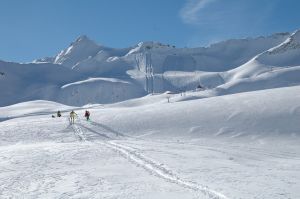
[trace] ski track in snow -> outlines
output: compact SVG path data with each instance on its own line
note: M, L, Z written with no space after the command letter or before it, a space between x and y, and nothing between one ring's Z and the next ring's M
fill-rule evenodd
M202 193L212 199L228 199L227 197L220 193L216 191L212 190L205 186L196 184L196 183L188 181L186 181L180 178L162 164L153 160L152 160L145 156L141 154L136 152L135 150L123 145L112 142L114 141L109 141L104 143L107 147L114 149L112 150L118 151L122 155L127 158L139 166L140 166L149 172L156 175L161 178L165 179L166 181L174 183L186 188L196 191L198 191Z
M79 126L75 125L71 125L72 128L75 134L79 139L81 141L86 141L86 137L85 139L84 134L82 130Z
M136 149L114 142L114 138L102 132L101 133L82 124L80 119L77 124L71 125L73 130L75 134L79 139L79 141L92 142L92 139L89 139L88 133L96 134L101 137L106 139L99 143L117 152L122 156L129 160L138 166L144 169L148 172L165 180L169 182L174 183L180 186L203 194L210 199L230 199L222 194L203 185L200 185L194 182L184 180L179 177L175 174L163 164L151 159L136 151ZM120 135L125 136L120 133L94 122L90 122L91 125L98 128L102 128L107 131L111 134L111 133L116 136Z

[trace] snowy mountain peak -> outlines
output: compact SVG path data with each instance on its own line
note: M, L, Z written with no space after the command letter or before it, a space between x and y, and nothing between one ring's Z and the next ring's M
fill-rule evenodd
M71 43L69 47L74 46L72 47L77 46L83 46L96 47L94 46L99 47L99 45L95 42L85 35L82 35L78 37L75 41Z
M294 42L299 44L300 42L300 30L298 30L294 32L291 36L291 37Z
M76 40L76 42L85 41L86 40L90 41L90 40L86 35L83 35L79 36Z
M75 41L70 44L69 48L72 47L96 47L94 46L99 47L99 45L95 42L89 38L85 35L82 35L78 37Z
M49 63L60 64L70 68L75 65L79 61L81 61L89 57L97 54L100 49L100 46L85 35L81 35L73 42L69 45L69 47L63 50L57 55L53 57L47 57L39 59L34 60L33 63Z
M300 55L300 30L297 30L288 37L282 42L278 45L277 45L262 53L255 58L260 63L267 65L275 66L279 67L283 67L290 66L288 67L295 66L299 66L300 64L299 53Z
M293 50L300 49L300 30L298 30L292 34L288 39L278 46L273 48L268 51L270 53L268 54L273 54L284 53L288 51L289 50Z
M73 42L70 45L67 49L61 51L55 58L54 64L60 64L65 66L71 68L80 61L88 58L88 57L96 55L100 49L100 46L95 43L94 41L90 40L87 36L83 35L79 37Z

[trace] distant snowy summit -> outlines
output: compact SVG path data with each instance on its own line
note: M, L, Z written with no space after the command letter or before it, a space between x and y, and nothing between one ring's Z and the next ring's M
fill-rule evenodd
M64 50L62 50L59 54L54 57L49 57L41 59L34 60L34 63L42 63L46 62L56 64L60 64L64 66L72 68L72 66L76 64L78 62L88 58L90 56L94 56L100 50L100 46L99 46L88 38L87 36L83 35L78 38L73 42L72 42L70 46Z
M59 64L71 68L77 65L83 65L86 61L90 66L90 62L93 62L93 65L101 64L101 62L112 62L121 58L123 59L141 54L150 54L157 56L156 60L164 56L166 59L160 61L163 62L154 66L157 72L168 71L168 67L174 70L174 61L180 66L179 70L185 70L193 65L193 69L199 69L205 71L219 71L223 69L224 71L229 68L233 68L242 64L247 60L261 52L262 52L280 44L290 37L291 33L279 33L267 37L263 37L242 39L233 39L213 44L209 47L191 48L175 48L175 46L152 41L146 42L141 42L135 46L121 49L115 49L99 45L90 39L85 35L80 36L65 49L53 57L48 57L40 59L34 60L33 63L48 63ZM187 63L180 63L178 62L189 62Z
M290 33L280 33L265 37L241 39L233 39L213 44L208 47L190 48L177 48L172 45L168 45L157 42L143 42L131 47L117 49L99 45L86 36L81 36L55 56L35 60L31 63L23 64L0 61L0 72L4 74L0 76L0 88L4 94L0 96L0 106L7 105L28 100L41 99L50 100L70 105L82 105L90 103L112 103L143 96L152 93L162 93L169 91L176 93L193 90L199 86L202 88L198 97L206 97L258 90L297 85L300 83L300 30Z

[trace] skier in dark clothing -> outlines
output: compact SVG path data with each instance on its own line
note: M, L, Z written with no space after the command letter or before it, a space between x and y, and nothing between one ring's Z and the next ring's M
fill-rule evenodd
M84 117L85 116L87 120L88 121L90 116L90 112L87 110L86 109Z
M57 113L57 117L61 117L61 112L59 110Z

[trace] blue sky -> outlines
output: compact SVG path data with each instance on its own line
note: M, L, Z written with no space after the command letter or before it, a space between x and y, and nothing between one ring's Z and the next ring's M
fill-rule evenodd
M231 38L239 38L252 37L280 32L293 31L300 28L300 1L296 0L0 0L0 60L26 62L37 58L54 55L67 46L80 35L86 35L98 43L112 47L126 47L135 45L139 42L152 40L167 43L181 47L191 47L204 46L219 41Z

